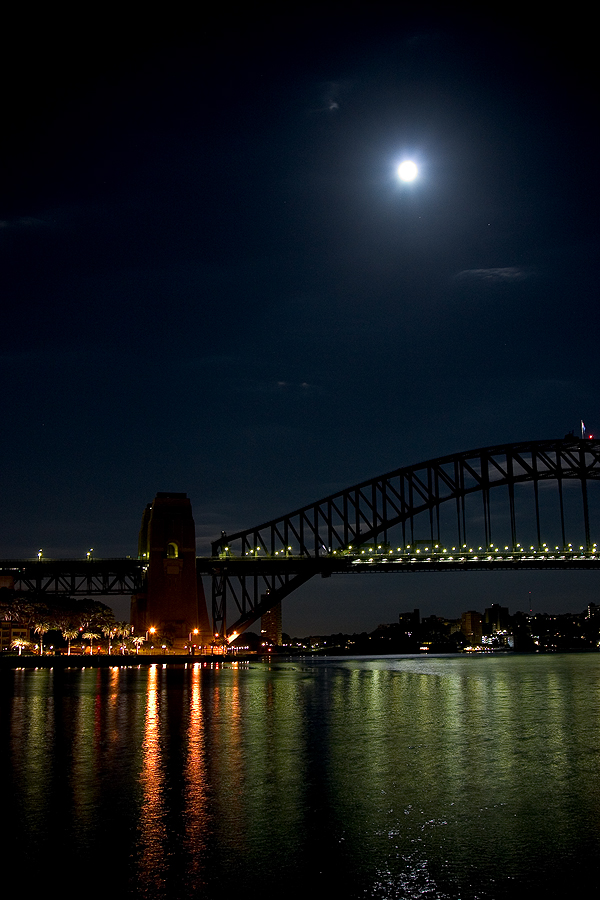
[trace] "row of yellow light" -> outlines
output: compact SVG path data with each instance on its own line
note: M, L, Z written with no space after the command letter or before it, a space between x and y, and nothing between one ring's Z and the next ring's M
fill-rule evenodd
M385 555L383 554L392 555L396 552L407 555L420 554L422 551L421 548L412 549L409 543L404 550L399 546L396 551L390 550L385 550L381 553L377 553L374 549L360 550L360 555ZM472 548L466 549L467 545L463 544L461 548L453 547L450 549L454 552L466 552L470 553L483 551L484 552L503 552L502 548L496 547L491 543L489 548L484 548L480 546L475 550ZM544 553L548 552L552 552L552 548L545 542L537 549L531 544L529 551ZM422 552L429 552L441 554L445 554L449 552L447 548L440 549L438 543L431 548L425 547ZM557 544L554 548L554 551L565 552L577 552L572 543L568 543L567 546L561 549ZM522 547L520 543L516 543L516 548L522 549L513 549L505 546L503 551L519 552L523 553L528 552L526 548ZM262 548L256 547L245 553L246 556L255 556L260 552ZM351 544L347 549L339 551L337 550L332 551L332 555L346 554L353 549ZM274 556L283 555L287 556L293 547L288 547L287 551L283 549L279 551L275 551ZM588 551L596 553L597 543L594 543ZM579 545L579 551L585 551L584 545ZM376 550L383 550L380 544ZM229 552L230 548L226 547L224 552ZM355 555L358 555L359 550L355 550Z

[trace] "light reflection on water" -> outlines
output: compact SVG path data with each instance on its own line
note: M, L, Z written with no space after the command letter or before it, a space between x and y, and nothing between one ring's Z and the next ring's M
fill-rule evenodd
M171 667L3 671L0 719L4 806L12 826L4 851L14 873L34 873L37 880L55 871L58 858L70 879L81 879L88 896L99 896L118 884L118 895L151 898L215 897L234 890L252 898L274 890L319 894L331 889L347 898L452 898L494 900L528 889L546 897L562 897L597 869L600 856L600 655L306 660L236 667Z
M142 767L140 778L142 797L139 819L138 858L139 886L141 891L153 887L157 893L166 881L166 783L165 764L163 758L163 743L161 736L159 681L159 671L157 666L149 667L146 691L146 705L142 751Z

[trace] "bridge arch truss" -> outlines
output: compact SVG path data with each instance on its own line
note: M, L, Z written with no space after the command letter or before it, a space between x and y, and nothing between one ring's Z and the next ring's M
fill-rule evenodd
M238 633L315 574L367 571L360 563L369 559L371 571L404 571L473 568L567 568L574 565L596 567L595 539L600 540L600 441L570 438L501 445L463 452L401 468L337 492L311 504L247 530L223 536L212 544L213 624L218 634Z

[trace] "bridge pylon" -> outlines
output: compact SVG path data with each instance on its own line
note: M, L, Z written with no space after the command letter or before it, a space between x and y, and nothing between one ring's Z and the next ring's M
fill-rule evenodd
M175 649L183 649L191 644L198 646L210 644L212 640L212 629L209 623L202 581L196 565L195 527L190 500L185 493L159 493L144 511L139 535L138 550L139 559L146 563L143 590L133 595L131 602L131 622L138 633L147 632L149 637L152 629L160 636L169 640Z

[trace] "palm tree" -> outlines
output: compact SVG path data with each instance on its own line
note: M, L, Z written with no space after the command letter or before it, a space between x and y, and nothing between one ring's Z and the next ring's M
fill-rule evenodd
M136 648L136 655L138 655L140 647L146 640L145 636L136 635L131 638L132 642Z
M43 655L43 635L48 632L51 628L51 624L46 620L41 620L34 625L34 632L40 635L40 647L39 656Z
M20 638L14 638L11 642L11 649L18 649L18 656L22 655L22 650L31 645L31 643L24 638L18 637Z
M93 640L98 638L100 636L95 632L87 630L82 634L82 638L90 641L90 655L93 655Z
M124 639L121 644L121 654L123 655L125 644L125 639L130 636L131 632L131 627L129 623L123 622L117 622L115 627L116 629L116 634Z
M108 640L108 655L111 655L111 641L113 637L117 634L117 627L116 623L108 623L108 622L102 625L102 631L105 636Z
M78 629L71 625L67 625L61 629L63 637L68 640L68 654L66 655L71 655L71 641L80 635L79 629Z

